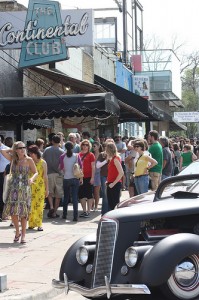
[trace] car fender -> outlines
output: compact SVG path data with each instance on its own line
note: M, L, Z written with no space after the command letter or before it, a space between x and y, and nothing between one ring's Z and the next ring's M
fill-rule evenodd
M139 274L139 278L141 282L150 286L158 286L164 283L168 280L177 264L184 258L193 254L199 254L199 236L194 234L184 233L179 233L165 238L159 242L145 254L140 267Z
M83 245L85 245L85 242L94 243L96 242L96 232L95 234L91 234L84 236L78 240L69 248L64 257L62 261L60 269L59 278L62 282L64 279L63 273L64 275L64 272L67 276L69 280L78 281L82 280L82 279L85 275L85 267L80 265L77 261L76 257L76 253L77 249Z

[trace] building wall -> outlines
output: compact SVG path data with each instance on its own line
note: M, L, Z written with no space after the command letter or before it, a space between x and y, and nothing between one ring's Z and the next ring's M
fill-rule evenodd
M95 74L108 80L115 83L116 78L115 71L115 61L106 51L101 48L95 48L94 51L94 70Z
M0 1L0 10L1 12L10 11L23 11L27 10L27 8L21 4L17 3L17 1Z
M65 88L59 83L55 83L54 81L43 76L31 70L24 70L25 74L23 83L24 87L24 97L38 96L46 96L51 95L49 96L60 95L65 95L75 93L71 90L67 92ZM92 136L97 134L97 124L96 120L92 117L74 117L72 118L64 118L54 119L54 128L51 130L55 132L62 131L66 134L64 135L67 136L69 132L83 131L88 130ZM32 139L30 140L35 140L35 130L31 131L32 130L24 131L24 135L23 139L25 140L30 139L32 131ZM54 87L52 93L50 91L50 87ZM47 64L44 68L48 68ZM91 78L91 70L89 75ZM28 139L27 137L28 134Z
M62 61L58 62L55 63L55 68L60 71L69 76L80 80L83 80L83 71L84 73L83 64L83 53L82 49L78 48L71 48L67 51L69 51L69 60Z
M86 82L93 83L94 81L94 61L93 57L89 54L85 52L82 52L82 80Z
M93 56L87 52L80 48L76 49L74 48L70 48L69 51L69 60L62 61L55 63L55 68L65 74L69 76L86 82L93 83L94 81L94 63Z
M1 51L0 52L0 62L1 66L0 71L0 79L1 77L0 84L0 97L18 97L22 96L23 92L22 83L23 71L19 70L18 67L18 63L20 54L20 50L3 50Z
M57 83L50 79L31 70L27 69L25 71L24 69L23 85L24 97L37 96L46 96L51 95L49 96L61 95L65 95L69 94L74 93L73 91L67 92L65 88L59 83Z
M18 97L22 96L23 92L22 83L22 71L18 70L18 63L20 55L20 50L3 50L1 51L0 52L0 62L1 66L0 71L0 97ZM20 4L15 1L0 1L0 12L13 11L22 11L27 10L26 7Z
M125 67L125 66L122 62L116 61L116 84L130 91L133 91L132 86L132 78L133 76L132 71L131 71Z

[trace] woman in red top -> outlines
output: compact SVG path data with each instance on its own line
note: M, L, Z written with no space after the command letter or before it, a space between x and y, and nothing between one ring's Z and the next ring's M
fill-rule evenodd
M116 145L113 143L107 143L106 148L107 160L109 160L108 170L107 183L107 197L110 211L111 209L112 211L119 202L120 198L121 183L121 180L124 174L121 164L121 159L117 151Z
M90 152L92 147L91 143L86 139L81 142L81 147L80 145L81 152L79 153L79 157L82 163L83 173L84 175L83 180L83 184L80 185L79 190L79 198L83 209L83 213L78 217L83 217L88 218L90 214L90 211L92 207L94 201L93 196L93 188L95 169L95 158L94 154Z

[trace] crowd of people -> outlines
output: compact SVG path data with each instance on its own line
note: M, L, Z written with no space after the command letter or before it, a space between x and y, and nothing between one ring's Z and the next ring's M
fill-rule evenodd
M60 218L67 219L68 205L72 201L73 209L73 221L77 222L79 218L89 218L92 211L99 211L99 198L102 197L101 215L115 208L119 202L122 190L128 190L130 197L144 193L150 189L156 190L161 180L177 174L184 168L199 157L199 144L196 140L181 137L169 138L159 135L157 131L151 130L144 138L126 137L118 134L113 138L103 136L91 138L89 132L77 133L70 133L66 138L62 132L48 134L48 144L43 138L39 138L35 141L28 141L26 145L21 141L13 142L12 138L5 138L0 135L0 221L11 219L11 226L15 227L14 242L26 243L26 228L43 231L43 214L46 198L50 209L47 214L48 218ZM74 172L74 165L79 167L81 176ZM62 216L57 213L61 202L63 207ZM82 212L78 211L78 202L82 204ZM21 222L21 231L19 226Z

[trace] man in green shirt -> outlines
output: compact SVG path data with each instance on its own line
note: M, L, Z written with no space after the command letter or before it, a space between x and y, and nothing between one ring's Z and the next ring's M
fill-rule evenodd
M161 144L158 142L159 136L158 132L155 130L153 130L149 132L148 139L150 146L149 151L152 157L153 158L159 163L149 170L149 175L151 179L151 184L152 190L157 190L159 183L160 185L161 179L162 170L163 162L163 152Z

